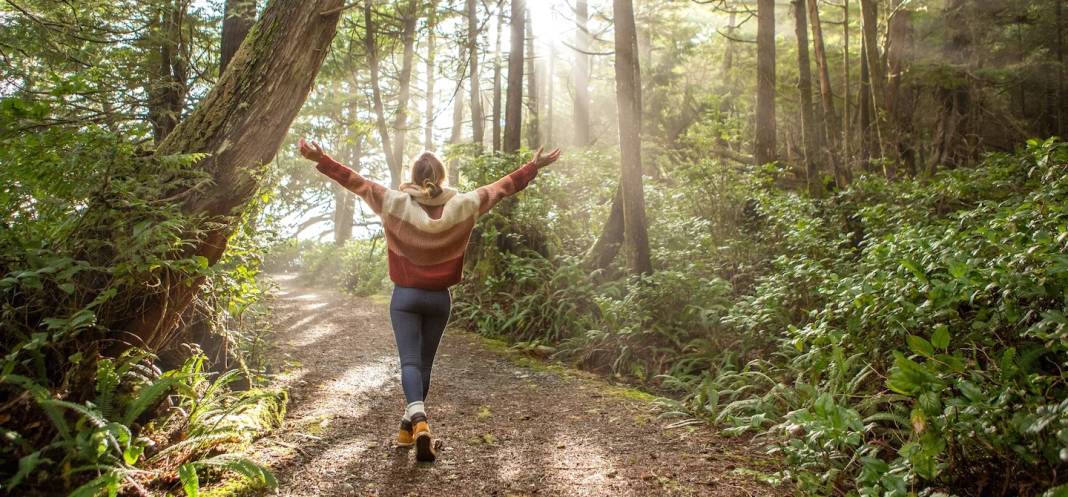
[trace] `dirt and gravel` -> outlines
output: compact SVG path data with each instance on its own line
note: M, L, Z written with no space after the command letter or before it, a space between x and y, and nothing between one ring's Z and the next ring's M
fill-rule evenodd
M746 439L723 437L703 422L670 428L678 419L663 419L648 398L611 385L588 373L524 360L472 334L448 328L435 362L433 383L426 404L432 430L441 443L436 463L416 463L412 450L395 447L394 440L404 402L399 383L399 366L388 315L388 304L383 299L353 297L328 289L303 285L290 275L275 275L279 287L273 298L274 361L283 371L276 381L290 389L291 399L284 427L253 445L252 457L272 467L280 483L276 495L293 496L377 495L612 496L683 495L736 496L788 495L787 486L766 483L776 464L761 447Z

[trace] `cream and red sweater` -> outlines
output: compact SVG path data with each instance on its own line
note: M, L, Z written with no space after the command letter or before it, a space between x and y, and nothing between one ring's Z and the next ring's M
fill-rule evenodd
M448 187L439 195L432 198L415 189L394 190L367 179L326 155L317 164L317 169L363 199L382 220L387 243L389 276L396 285L431 290L447 289L461 280L466 247L477 218L488 211L502 199L523 190L537 174L537 167L530 162L495 182L464 194Z

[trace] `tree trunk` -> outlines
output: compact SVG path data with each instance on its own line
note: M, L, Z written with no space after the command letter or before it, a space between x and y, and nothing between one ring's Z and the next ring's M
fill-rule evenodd
M806 4L813 40L813 48L817 67L820 90L822 118L824 137L822 144L826 150L824 155L834 168L837 187L844 187L843 176L841 169L841 160L834 154L839 140L838 119L834 104L832 87L829 70L818 6L818 0L807 0Z
M433 136L434 126L434 120L435 78L436 34L437 0L431 0L429 6L429 14L427 24L428 33L427 37L426 76L425 109L426 122L424 136L424 149L432 152L436 149Z
M503 141L503 151L507 153L513 153L519 150L521 143L522 119L522 89L524 74L524 46L525 0L511 0L511 37L510 50L508 59L507 96L505 115L505 123Z
M892 132L887 123L886 96L886 78L883 66L884 62L879 52L877 37L878 33L877 20L877 8L874 0L860 0L863 24L864 54L865 64L868 69L871 98L873 109L872 121L874 138L879 155L891 160L883 162L886 166L892 168L897 157L894 149L886 144L893 141L888 139ZM892 169L884 169L884 175L891 177L895 174Z
M484 140L484 117L481 98L479 64L477 4L475 0L467 0L466 6L467 10L467 47L470 70L470 105L471 109L473 141L481 151Z
M799 72L798 87L800 96L802 139L804 147L804 158L806 178L810 195L817 196L821 193L822 187L819 177L817 155L819 150L817 126L814 121L812 105L811 73L808 43L808 30L805 0L793 0L795 20L795 31L798 47L798 68Z
M340 246L351 240L353 229L356 207L355 194L336 183L332 183L335 195L335 211L333 219L334 225L334 241L336 245ZM346 157L346 163L355 170L359 170L363 152L363 134L356 136L353 144L347 148L349 152Z
M402 32L403 54L401 70L398 78L399 87L398 100L394 120L393 129L395 134L393 156L393 165L391 169L391 184L394 189L402 183L408 123L407 118L411 92L411 83L414 63L415 47L415 32L418 19L418 0L410 0L402 14Z
M365 36L364 40L368 61L372 94L372 104L375 115L375 123L387 164L391 172L391 185L394 189L399 185L400 173L394 174L394 171L399 171L402 167L400 163L394 159L393 153L394 149L385 118L384 106L381 92L380 77L380 63L377 51L377 27L374 21L373 12L373 2L368 1L364 5Z
M319 13L340 8L344 0L276 0L271 3L231 61L231 67L194 110L157 148L157 156L196 153L210 154L195 166L213 179L212 189L186 191L182 206L186 214L204 217L198 228L197 242L183 255L204 257L208 264L215 264L222 255L245 206L259 188L258 178L265 165L270 163L311 88L335 32L340 10L327 16ZM202 277L191 282L177 274L162 271L155 292L142 297L144 287L131 290L136 293L113 301L142 300L128 308L137 310L131 320L114 328L129 332L136 344L155 351L165 346L176 327L178 319L200 288Z
M555 43L550 45L548 68L545 87L546 91L545 143L550 144L554 142L554 101L554 91L556 48Z
M590 113L589 77L590 67L588 20L588 0L576 0L575 14L576 32L574 41L576 50L573 69L574 89L574 145L581 147L590 145Z
M973 103L967 67L972 40L967 17L964 12L968 5L967 0L948 0L943 16L945 35L943 50L943 60L958 73L952 81L944 82L942 87L937 90L937 97L941 102L928 167L931 174L935 173L940 166L956 166L966 162L968 154L965 149L964 137L970 125L968 121Z
M157 44L151 63L155 65L156 76L145 88L148 99L148 120L152 123L155 142L160 143L173 131L180 121L188 93L188 61L185 53L188 49L182 25L188 6L185 2L165 1L159 9L148 31L150 39Z
M892 143L910 175L916 175L916 152L912 143L912 123L915 94L912 85L906 82L904 76L913 54L913 38L912 13L905 4L904 0L893 0L892 14L888 24L888 46L887 50L888 68L887 109L892 121L891 126L894 130L895 143Z
M256 14L256 0L226 0L224 7L224 17L221 40L220 68L218 73L221 75L247 35L255 22Z
M1063 137L1068 131L1068 127L1065 122L1065 115L1067 103L1065 95L1065 62L1064 33L1063 0L1053 0L1055 5L1056 43L1056 49L1055 51L1058 63L1057 76L1057 109L1056 114L1058 135Z
M606 269L616 257L624 241L624 233L622 187L622 177L612 198L609 214L600 236L585 256L584 265L589 270Z
M528 95L527 104L527 142L529 148L536 149L539 143L539 116L538 72L536 70L536 56L534 48L534 37L532 27L533 23L528 9L526 13L527 20L525 24L526 37L525 41L526 49L526 77Z
M625 242L628 249L629 267L634 274L646 274L652 272L644 203L641 152L641 116L642 110L640 68L637 49L637 36L631 0L613 0L616 92L618 110L620 153L622 168L621 177Z
M460 143L462 139L463 111L464 105L463 76L461 75L456 92L454 96L452 121L452 127L449 142L452 146ZM459 176L458 160L454 158L449 163L447 172L449 185L458 186Z
M502 129L501 131L502 115L502 53L501 49L503 34L504 19L503 8L503 0L500 0L497 13L496 20L493 84L492 132L492 149L495 153L501 150Z
M757 83L756 126L754 155L760 165L777 160L776 151L775 86L776 82L775 53L775 0L758 0L757 5L758 24L757 29Z
M871 166L870 160L872 156L872 105L871 76L868 65L863 60L866 55L866 40L862 38L861 42L862 55L862 62L860 70L860 77L857 108L858 112L858 132L859 140L858 159L862 168L870 172Z
M843 87L843 102L842 133L843 140L842 153L843 160L845 163L843 170L846 174L851 174L852 166L852 150L850 136L851 129L850 106L850 87L851 83L850 64L849 41L849 0L843 0L843 78L844 82Z

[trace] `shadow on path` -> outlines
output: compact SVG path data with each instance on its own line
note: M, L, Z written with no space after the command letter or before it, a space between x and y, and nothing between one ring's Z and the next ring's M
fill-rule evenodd
M280 482L279 496L381 495L504 496L536 495L615 496L677 495L744 496L787 495L790 490L762 483L755 477L775 464L746 440L721 438L710 426L701 425L665 430L648 403L608 393L603 382L586 374L565 374L522 367L488 348L473 334L447 329L434 369L434 378L426 404L433 431L443 441L437 463L416 463L413 454L392 444L404 404L399 382L399 366L386 306L370 299L348 296L332 290L301 286L291 275L275 275L279 288L273 298L275 363L286 368L278 383L290 388L291 400L284 428L256 443L251 456L273 468Z

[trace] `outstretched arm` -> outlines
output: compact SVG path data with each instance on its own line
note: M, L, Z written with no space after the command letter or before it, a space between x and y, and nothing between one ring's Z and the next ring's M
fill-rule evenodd
M516 170L495 182L477 189L480 199L479 215L485 214L501 200L506 197L513 195L524 189L534 178L539 170L553 163L561 156L560 148L555 149L546 155L542 155L542 147L538 148L532 159Z
M371 208L376 214L380 213L383 198L386 190L384 186L365 178L350 168L337 162L324 152L320 145L315 142L306 142L303 138L298 143L299 151L303 157L317 162L316 169L337 182L342 186L360 196Z

